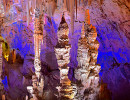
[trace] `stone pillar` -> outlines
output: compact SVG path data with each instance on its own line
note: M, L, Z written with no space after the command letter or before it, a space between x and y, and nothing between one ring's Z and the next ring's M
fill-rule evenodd
M78 62L78 66L76 70L75 71L75 77L78 81L82 81L80 82L82 83L77 85L78 91L76 98L80 98L82 100L94 100L98 99L96 98L98 94L99 90L99 74L98 76L101 66L96 64L97 60L99 44L97 40L96 39L97 35L96 28L90 24L90 19L89 10L86 10L85 13L85 23L83 23L82 31L81 36L81 37L78 42L78 54L77 58ZM88 93L84 94L84 91L89 91Z
M36 5L35 14L35 22L34 37L34 44L35 54L34 65L35 71L35 75L32 76L32 88L31 86L27 87L28 91L32 94L34 100L38 100L38 98L42 98L43 92L44 83L44 79L40 71L41 71L41 63L40 59L41 45L43 37L43 12L41 12L42 10L37 6L39 5ZM37 1L36 2L37 4Z
M34 66L35 70L35 74L36 75L32 76L33 86L34 90L38 90L39 93L38 94L40 93L42 95L43 90L41 89L43 89L43 85L44 85L42 81L43 81L44 81L40 71L41 71L41 65L40 56L41 46L41 42L43 38L43 28L42 23L43 25L42 17L44 17L40 14L39 9L36 8L35 12L36 10L35 19L35 26L34 37L34 41L35 55ZM35 100L37 96L34 95ZM41 83L42 82L42 85Z
M75 98L76 99L85 100L83 99L84 95L84 88L87 82L87 78L89 74L89 71L87 71L87 66L88 68L90 58L88 54L88 52L89 48L88 50L87 38L85 37L84 28L84 22L83 25L82 30L81 37L78 42L78 55L77 56L78 66L75 71L75 78L79 81L81 81L81 84L79 85L77 85L78 91L78 92ZM81 85L82 87L79 86Z
M62 18L62 19L58 29L59 30L58 33L58 42L55 48L55 50L56 56L60 71L60 84L61 84L59 92L60 99L67 99L71 100L71 99L73 100L74 96L73 86L72 88L71 83L71 82L68 77L68 72L69 68L68 65L70 56L69 56L71 45L67 42L69 42L68 33L69 33L69 29L64 17L63 15Z

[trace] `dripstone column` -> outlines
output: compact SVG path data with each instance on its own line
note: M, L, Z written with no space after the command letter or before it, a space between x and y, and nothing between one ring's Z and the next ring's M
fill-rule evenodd
M43 37L43 13L41 11L43 10L40 10L36 5L35 14L35 23L34 38L34 44L35 54L34 65L35 71L35 75L32 76L32 86L27 87L28 91L32 94L34 100L39 100L39 99L41 100L43 95L44 79L40 71L41 71L41 63L40 59L41 45ZM36 3L37 5L37 0Z
M90 24L90 19L89 10L86 10L85 13L85 22L83 24L82 30L81 37L78 42L78 54L77 58L78 62L78 66L76 70L75 71L75 78L80 82L82 83L78 84L77 83L78 92L76 96L76 99L79 100L86 100L84 99L90 100L94 100L98 99L96 98L98 94L99 90L99 74L98 76L101 66L96 64L97 60L99 44L97 40L96 39L97 35L96 28Z
M59 91L60 100L71 100L71 99L73 100L74 96L73 86L72 88L71 83L71 82L68 77L68 72L69 68L68 65L70 56L69 56L71 45L69 44L69 40L68 36L69 30L68 25L65 20L64 16L63 14L58 30L58 42L55 48L55 50L56 56L60 71L60 85L61 83Z

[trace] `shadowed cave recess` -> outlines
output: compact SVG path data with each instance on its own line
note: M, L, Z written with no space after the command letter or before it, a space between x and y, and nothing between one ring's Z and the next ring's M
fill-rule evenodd
M0 100L130 100L130 0L0 0Z

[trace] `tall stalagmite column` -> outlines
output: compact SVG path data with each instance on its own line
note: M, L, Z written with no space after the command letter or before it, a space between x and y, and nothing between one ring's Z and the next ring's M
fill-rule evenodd
M33 84L32 82L33 87L28 87L28 89L31 93L33 97L34 100L39 100L39 98L42 98L43 93L44 81L43 77L40 71L41 71L41 63L40 59L41 45L43 37L43 16L42 7L43 6L39 5L43 3L40 3L40 0L36 0L35 16L35 20L34 33L34 44L35 54L34 65L35 71L35 75L32 76L32 80Z
M39 91L40 92L42 93L43 92L42 88L43 90L43 78L40 71L41 71L41 63L40 59L41 45L43 37L43 16L41 11L40 10L39 8L38 10L38 6L36 6L35 13L35 23L34 38L34 43L35 53L35 57L34 64L36 77L35 74L32 79L34 87L35 88L38 88ZM39 90L40 87L42 89ZM36 82L37 84L37 85L35 84ZM37 5L37 3L35 4ZM37 81L36 79L37 77ZM36 87L34 86L36 85Z
M99 74L98 76L101 66L96 64L97 60L99 44L97 40L96 39L97 35L96 28L90 24L90 17L88 8L85 12L85 23L83 23L82 31L81 36L81 37L78 42L78 54L77 58L78 62L78 66L76 70L75 71L75 76L77 80L81 81L81 84L77 84L78 92L76 96L76 98L80 99L81 100L97 100L97 96L99 92ZM84 94L84 91L88 91L88 93Z
M55 48L55 50L56 56L60 71L60 84L61 84L59 92L60 98L62 100L71 100L71 99L73 100L74 96L73 86L72 88L71 83L71 82L68 77L68 72L69 68L68 65L70 56L69 55L71 46L72 45L68 44L69 40L68 36L69 30L68 25L65 20L64 16L62 16L62 19L59 26L58 31L58 42Z

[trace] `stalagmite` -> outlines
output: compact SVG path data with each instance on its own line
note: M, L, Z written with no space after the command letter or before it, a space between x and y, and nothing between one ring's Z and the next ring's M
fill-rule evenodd
M29 100L28 96L26 94L26 99L24 100Z
M2 95L2 100L6 100L5 97L5 95Z
M13 49L12 54L13 59L13 63L15 63L16 59L16 51L17 50ZM7 59L7 61L8 61L8 60Z
M39 96L41 99L43 94L44 81L43 76L42 77L40 70L41 72L41 63L40 59L41 45L43 37L43 15L42 8L43 7L39 6L40 1L36 1L35 16L35 25L34 29L35 27L34 32L34 44L35 54L34 65L35 71L35 75L32 76L32 86L34 87L28 86L30 87L27 87L30 92L32 95L34 100L38 100Z
M88 100L94 100L98 99L96 98L99 92L100 87L99 86L99 76L98 74L100 70L101 66L96 64L98 52L99 44L97 40L96 39L97 35L96 28L90 24L90 19L89 10L86 10L85 13L85 23L83 23L82 31L81 36L81 37L78 42L78 54L77 58L78 62L78 66L76 70L75 71L75 76L78 81L81 81L81 84L77 85L78 91L77 95L75 96L76 100L77 98L83 100L87 99ZM84 91L88 91L91 93L87 94L84 94ZM82 87L81 85L82 83Z
M70 0L70 10L71 22L71 33L73 36L74 32L74 0Z
M58 29L58 42L55 48L55 50L56 56L60 71L60 82L61 84L59 92L60 92L59 95L61 100L68 99L66 100L70 99L68 100L73 100L74 96L73 86L72 88L71 83L71 82L68 78L68 72L69 68L68 65L70 56L69 55L71 46L72 45L68 44L69 40L68 37L69 29L64 17L63 15L62 18L62 19Z
M42 18L39 17L43 17L41 16L34 16L36 17L35 20L35 30L34 39L35 53L35 58L34 62L35 72L36 76L33 76L39 79L36 80L34 79L36 78L33 78L31 79L36 81L32 81L35 82L32 84L34 84L36 85L37 90L38 88L40 84L41 83L37 80L41 80L40 79L42 80L43 77L41 77L41 71L40 73L41 68L40 55L40 50L41 42L43 37L42 36L43 32L42 28L43 28L41 24L42 22L41 23ZM38 14L39 13L36 9L36 13ZM41 91L43 90L39 91L39 92L43 92ZM35 83L37 82L37 84L35 84ZM35 86L33 85L34 86L35 89Z

